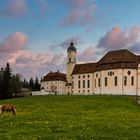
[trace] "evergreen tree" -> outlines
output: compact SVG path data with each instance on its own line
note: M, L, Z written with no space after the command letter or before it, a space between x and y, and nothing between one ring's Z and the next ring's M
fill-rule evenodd
M40 86L39 82L38 77L35 78L34 89L35 91L39 91L40 90Z
M23 88L29 88L29 84L27 80L25 78L21 83Z
M34 90L34 80L32 76L29 81L29 88L32 90Z
M5 68L3 72L3 97L4 99L9 98L13 97L12 96L12 93L10 91L10 83L12 72L11 67L10 69L10 65L11 64L7 63Z
M12 77L10 81L10 93L14 93L16 97L17 93L21 92L21 86L20 79L20 75L18 74L14 75L12 75Z
M3 97L3 69L1 69L0 74L0 99L4 98Z

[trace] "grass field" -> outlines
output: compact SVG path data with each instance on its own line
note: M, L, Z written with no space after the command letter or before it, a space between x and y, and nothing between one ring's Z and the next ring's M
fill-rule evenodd
M71 140L69 139L76 140L88 140L92 139L99 140L140 140L140 106L137 106L134 102L134 97L126 96L43 96L39 96L35 97L30 97L20 98L9 100L0 101L0 104L5 103L13 103L17 110L17 116L10 116L8 115L0 116L0 140L5 140L10 139L17 140L15 139L24 140Z

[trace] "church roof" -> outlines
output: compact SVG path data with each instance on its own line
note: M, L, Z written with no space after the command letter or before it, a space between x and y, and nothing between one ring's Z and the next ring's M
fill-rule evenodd
M76 64L73 70L72 74L77 74L92 73L96 71L104 70L115 69L137 69L138 65L140 62L140 55L136 55L129 51L130 50L122 49L124 50L120 50L110 51L106 54L96 63L90 63L80 64Z
M68 48L67 53L68 51L72 51L76 52L76 49L73 42L71 42L69 47Z
M60 73L59 71L55 72L51 72L51 71L45 76L44 77L42 81L66 81L66 74Z
M73 74L78 74L89 73L93 73L95 70L96 63L86 63L84 64L76 64L72 73Z
M96 71L101 70L114 69L123 68L127 68L136 69L138 64L138 56L137 56L128 50L124 49L122 50L111 51L109 52L98 61L96 67Z

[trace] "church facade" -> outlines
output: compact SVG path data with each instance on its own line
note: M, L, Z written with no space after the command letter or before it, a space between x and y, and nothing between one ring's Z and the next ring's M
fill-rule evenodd
M76 54L77 52L75 47L73 43L71 43L67 51L67 53L66 74L60 73L59 71L55 72L51 72L51 71L45 76L44 77L41 82L41 91L43 95L53 94L60 95L90 95L99 94L120 95L140 95L140 56L133 53L128 50L124 49L122 50L110 51L101 58L98 62L81 64L77 64L76 59Z

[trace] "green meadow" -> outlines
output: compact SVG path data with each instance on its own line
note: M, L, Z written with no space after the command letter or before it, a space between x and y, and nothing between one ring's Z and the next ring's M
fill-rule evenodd
M79 140L140 140L140 106L136 105L134 101L135 97L127 96L38 96L34 97L26 97L0 101L0 104L5 103L12 103L15 107L17 111L17 116L12 116L9 114L5 114L0 117L0 140L11 140L9 139L18 140Z

